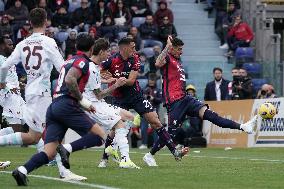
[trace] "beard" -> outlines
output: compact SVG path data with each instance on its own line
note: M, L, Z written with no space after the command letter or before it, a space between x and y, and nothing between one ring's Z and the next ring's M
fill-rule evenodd
M220 80L221 82L222 77L220 78L215 78L215 81L219 82Z

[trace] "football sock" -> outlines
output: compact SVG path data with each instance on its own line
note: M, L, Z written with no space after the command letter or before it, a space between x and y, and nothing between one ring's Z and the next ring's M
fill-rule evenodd
M0 136L2 136L14 133L14 131L12 127L7 127L0 130Z
M56 160L60 175L61 175L65 172L66 168L62 165L61 157L57 152L55 159Z
M218 126L223 128L238 129L240 130L240 124L228 119L221 117L216 113L208 109L206 109L204 113L203 119L206 120L207 120Z
M44 150L44 142L42 138L41 138L37 144L36 145L37 151L40 152Z
M21 134L20 132L15 132L17 133L7 134L9 135L0 136L0 146L7 145L22 145L23 143L22 139Z
M84 149L96 146L100 146L102 145L104 141L100 136L90 133L88 133L81 138L71 143L70 144L72 148L72 152L75 152Z
M63 147L70 153L72 153L72 146L69 144L63 144Z
M21 165L18 170L24 174L27 174L38 168L43 165L47 164L49 161L47 154L45 152L41 152L39 153L38 153L32 156L32 158L25 164L24 164L23 168ZM26 169L26 173L24 169L24 167Z
M105 149L112 144L113 140L113 138L111 138L108 134L107 137L105 144ZM108 154L104 152L103 155L102 159L108 160Z
M164 144L163 140L160 139L160 136L157 141L153 144L153 146L150 151L151 155L155 155L156 151L157 152L165 146L165 142Z
M159 141L160 139L168 148L171 152L173 155L175 151L175 143L174 145L172 138L171 140L170 134L166 131L165 127L160 127L162 128L156 129L156 132L159 137Z
M129 160L129 146L127 137L128 131L128 130L124 128L120 128L115 130L115 136L114 141L116 142L121 154L121 158L126 161Z

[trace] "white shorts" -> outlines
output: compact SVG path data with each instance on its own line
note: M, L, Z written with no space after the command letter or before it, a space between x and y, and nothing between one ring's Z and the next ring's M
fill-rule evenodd
M104 101L95 101L97 102L92 102L92 104L95 108L96 109L96 113L88 113L89 116L94 120L107 131L112 129L113 128L115 124L117 124L119 120L121 120L120 112L121 108L117 107L107 103Z
M8 93L10 94L3 95L1 94L0 100L0 104L3 108L3 114L2 112L3 117L7 120L8 123L13 124L21 124L23 117L23 111L25 106L25 102L22 97L18 94L12 93Z
M31 129L34 131L38 132L43 133L45 127L46 119L46 113L47 109L51 103L52 102L52 98L48 96L41 96L35 95L37 96L31 95L30 96L26 96L26 105L25 107L23 116L24 120L30 128Z

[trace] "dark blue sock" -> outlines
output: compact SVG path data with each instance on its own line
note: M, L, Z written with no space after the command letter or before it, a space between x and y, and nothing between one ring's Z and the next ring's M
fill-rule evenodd
M238 129L240 130L240 124L228 119L221 117L216 113L208 109L206 109L204 113L203 119L206 120L207 120L218 126L223 128Z
M157 128L156 132L159 137L159 140L161 140L161 143L160 144L164 143L168 148L171 152L172 153L176 152L175 151L175 144L174 144L172 139L171 138L171 137L167 131L166 131L165 127L162 127L158 129Z
M78 151L84 149L96 146L101 146L103 143L103 139L97 135L90 133L89 133L85 135L81 138L69 144L72 146L72 152Z
M160 140L160 136L157 141L153 144L153 146L150 151L151 154L154 155L155 155L156 151L157 152L165 146L165 142L161 139Z
M112 144L113 140L113 138L111 138L108 134L105 144L105 148L103 149L105 149ZM103 159L108 160L108 156L109 157L107 153L104 152L103 155Z
M49 161L48 157L45 152L41 152L39 153L38 153L32 156L30 160L25 164L24 163L24 167L27 169L27 173L29 173L43 165L47 164Z

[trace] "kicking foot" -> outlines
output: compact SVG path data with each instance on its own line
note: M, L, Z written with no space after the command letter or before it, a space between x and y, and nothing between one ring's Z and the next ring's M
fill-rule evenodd
M119 166L120 168L133 169L142 169L140 167L136 165L129 159L130 160L124 161L126 160L121 160L120 164L119 162Z
M179 148L176 148L176 149L173 155L174 155L176 161L181 161L182 157L186 155L189 151L189 148L187 147L183 147Z
M70 165L69 160L70 153L66 150L62 144L59 144L56 150L57 150L57 151L61 157L61 160L63 165L66 169L70 169Z
M150 153L146 153L143 158L143 160L147 165L151 167L155 167L158 166L155 160L153 155L149 152Z
M245 132L249 134L252 134L253 132L253 130L256 125L258 117L256 114L252 119L245 123L240 125L240 128Z
M98 168L106 168L108 163L108 160L104 159L101 159L100 164L99 162Z
M79 175L74 174L74 173L69 170L65 170L64 172L60 173L60 178L67 181L83 181L87 180L87 178Z
M115 150L112 146L108 146L105 150L105 153L112 156L113 157L113 161L117 163L121 163L119 162L121 161L118 153L117 150Z
M6 161L4 162L0 162L0 169L5 169L10 166L11 162L10 161Z
M12 175L16 181L18 186L27 186L27 181L28 183L27 177L26 175L22 173L17 169L13 171L12 174Z

